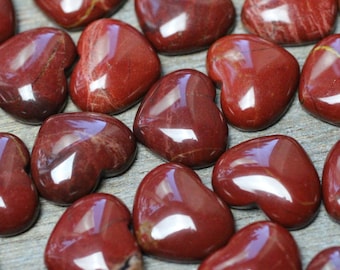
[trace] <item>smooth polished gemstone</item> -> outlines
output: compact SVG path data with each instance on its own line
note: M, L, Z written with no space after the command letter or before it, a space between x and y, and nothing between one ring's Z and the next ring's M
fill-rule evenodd
M297 89L299 78L299 65L296 59L285 49L275 44L253 35L243 34L234 34L222 38L217 41L209 48L207 56L207 70L209 75L217 85L222 88L221 99L221 103L222 109L228 121L237 128L245 130L259 130L264 129L278 121L287 109Z
M309 0L269 0L265 1L261 0L245 0L241 14L241 19L246 29L251 33L256 34L268 40L282 44L303 44L317 41L330 34L334 30L337 14L337 4L336 0L311 1Z
M216 40L222 36L226 35L233 27L235 19L235 9L232 1L228 0L203 1L191 0L179 1L167 0L135 0L135 6L136 14L140 25L144 33L153 45L160 53L169 54L181 54L201 50L207 47Z
M74 113L67 113L55 115L46 120L42 125L37 136L32 152L31 169L33 179L41 195L45 198L58 204L69 204L93 191L102 177L111 177L122 173L127 170L134 160L136 151L136 143L132 132L125 124L117 119L107 115L95 113L79 112Z
M142 257L134 237L129 229L129 224L131 220L131 215L128 209L122 201L112 195L101 193L94 193L86 196L80 199L70 206L63 214L54 228L50 236L45 249L45 264L49 270L55 270L66 269L70 270L87 269L142 269Z
M67 97L67 79L64 70L71 66L76 56L76 48L70 36L64 31L54 28L47 28L43 27L26 31L16 35L0 45L0 107L14 117L22 121L35 124L41 122L51 115L60 112L64 107Z
M176 162L192 167L204 167L210 165L217 160L226 149L228 136L228 128L224 118L214 101L216 93L213 83L206 75L198 71L190 69L184 69L173 72L162 77L149 91L139 108L134 121L134 132L138 140L159 155L169 161Z
M32 180L29 176L27 171L29 164L30 157L28 149L23 142L19 138L12 134L6 133L0 133L0 236L9 236L18 234L30 228L37 219L39 211L39 201L38 194Z
M35 2L43 12L64 28L71 29L83 27L94 21L103 17L110 16L126 1L122 0L105 0L101 1L83 0L51 0L47 1L41 0L35 0Z
M11 37L15 34L16 21L14 7L11 0L1 0L0 3L0 44Z
M80 59L72 73L70 84L70 94L73 101L82 111L91 111L103 113L117 113L126 109L134 104L145 95L154 82L159 78L161 69L159 58L145 37L133 27L123 22L112 19L100 19L90 25L83 31L78 43L78 51L80 55Z
M272 220L290 229L299 229L309 224L315 216L319 208L321 197L321 188L318 175L308 155L299 143L294 139L290 137L282 135L273 135L252 139L241 143L227 150L220 158L214 167L212 181L213 187L215 191L225 202L231 206L245 208L251 208L258 207Z
M340 75L340 34L335 34L325 38L317 44L315 46L309 54L303 66L299 88L299 98L300 102L305 109L314 116L322 120L336 125L340 125L340 83L339 79Z
M301 270L302 268L298 247L293 237L286 229L275 223L267 221L262 221L253 223L244 227L231 238L228 244L204 260L198 269L202 270L221 269L225 270L246 269L260 269L283 270Z
M340 269L340 246L332 246L321 251L316 255L315 256L308 265L306 269L307 270L336 270Z
M327 212L332 218L338 222L340 222L340 202L339 198L340 194L340 169L339 165L340 159L340 141L338 141L331 149L326 158L323 170L322 178L322 182L323 202Z
M133 208L133 224L138 243L143 251L148 254L162 259L180 261L184 261L201 260L219 248L225 245L234 232L234 223L232 215L227 206L209 189L202 183L198 175L192 170L182 165L174 163L166 163L160 165L152 170L145 176L137 190Z

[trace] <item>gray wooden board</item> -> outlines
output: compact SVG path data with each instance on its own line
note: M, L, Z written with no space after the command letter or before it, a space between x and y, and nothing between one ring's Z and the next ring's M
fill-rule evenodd
M248 139L264 135L277 134L284 134L294 137L305 149L310 156L320 176L321 176L325 159L330 149L339 138L339 128L322 122L307 114L301 107L296 96L293 103L284 117L275 125L261 132L242 132L230 127L230 147ZM45 269L43 258L44 249L49 235L55 224L65 209L41 199L41 214L35 226L28 231L18 236L6 238L0 238L0 270L17 269L23 269L34 270ZM306 228L292 232L300 249L304 267L318 251L332 245L340 245L340 225L330 220L323 206L314 222ZM153 168L163 162L139 144L137 158L132 167L124 174L118 177L103 180L98 190L116 195L131 209L135 192L144 175ZM19 32L37 27L48 26L59 27L49 19L34 5L33 0L14 0ZM183 56L160 56L164 75L180 68L193 68L206 73L205 66L206 51ZM14 133L22 139L31 151L39 126L32 126L17 122L0 110L0 131ZM197 269L197 264L177 264L161 261L145 256L144 262L146 269ZM254 221L265 219L264 215L258 210L246 211L232 210L236 221L236 225L238 229ZM123 20L140 29L134 11L134 4L133 0L128 0L124 6L112 17ZM313 45L286 48L298 59L301 68ZM125 112L116 116L131 128L138 105ZM244 1L234 0L237 11L237 23L233 33L245 33L240 20L241 7ZM212 168L197 170L197 172L205 184L211 189L210 183ZM65 111L77 111L76 107L69 101ZM80 32L69 32L76 43L78 39ZM340 31L339 22L335 31ZM218 103L219 89L216 103Z

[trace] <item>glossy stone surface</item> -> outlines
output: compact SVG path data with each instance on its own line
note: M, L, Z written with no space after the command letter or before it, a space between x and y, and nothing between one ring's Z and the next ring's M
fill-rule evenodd
M94 190L102 177L110 177L122 173L131 165L134 160L136 151L136 143L133 134L127 126L119 120L107 115L94 113L77 112L75 113L66 113L53 116L44 122L39 131L32 151L31 170L32 176L40 194L45 198L58 204L69 204Z
M321 251L316 255L315 256L308 265L306 269L307 270L327 270L327 269L331 270L335 270L340 269L340 246L332 246Z
M160 165L149 172L144 178L138 188L135 198L133 209L133 224L138 243L143 251L147 254L166 260L185 261L200 260L226 244L234 231L234 225L233 218L230 211L227 207L211 190L204 186L199 177L194 171L182 165L174 163L166 163Z
M2 43L11 37L15 34L16 22L14 7L11 0L1 0L0 3L0 44Z
M38 194L34 186L33 182L29 176L27 171L30 159L29 151L23 142L19 138L12 134L6 133L0 133L0 236L9 236L21 233L31 227L38 217L39 209L39 201Z
M320 204L321 196L321 188L318 175L312 163L307 154L298 142L294 139L290 137L282 135L273 135L252 139L241 143L231 148L222 155L216 164L213 171L212 184L215 191L225 202L231 206L245 208L250 208L259 207L272 220L290 229L296 229L301 228L310 223L317 213Z
M35 124L41 122L51 115L60 112L64 107L67 97L67 79L65 75L65 69L71 66L76 56L76 48L70 36L65 32L55 28L50 28L44 27L26 31L16 35L4 43L0 47L0 107L14 117L22 121Z
M237 128L244 130L252 131L264 129L278 121L288 108L291 101L297 88L299 79L299 65L296 59L289 52L275 44L253 35L241 34L234 34L222 38L217 41L209 48L207 56L207 69L209 77L222 89L221 98L221 107L228 121Z
M51 0L47 1L41 0L35 0L35 3L40 7L43 12L51 18L57 23L63 27L69 29L73 29L83 27L96 20L100 18L112 15L125 1L123 0L105 0L101 1L83 0Z
M317 44L314 47L306 59L302 70L299 88L299 98L300 102L305 109L314 116L322 120L336 125L340 125L340 83L339 79L340 73L340 60L339 56L340 50L340 34L335 34L325 38Z
M338 141L331 149L326 158L323 170L322 178L322 182L323 202L327 212L332 218L338 222L340 222L340 202L339 198L340 194L340 170L339 166L340 158L340 141Z
M49 270L70 269L70 270L87 269L142 269L142 257L134 237L129 229L129 225L131 218L129 210L118 198L108 194L100 193L96 193L84 197L73 204L65 211L54 228L50 236L45 249L45 264Z
M145 94L160 75L161 68L159 59L154 50L144 36L133 27L121 21L110 19L100 19L86 27L79 39L78 44L78 51L80 55L80 59L72 73L70 84L70 94L73 101L81 110L105 113L117 113L122 111L133 105Z
M199 270L221 269L225 270L244 269L260 269L283 270L298 270L302 269L298 247L294 239L290 233L278 224L267 221L262 221L248 225L240 230L232 237L227 245L210 256L199 266Z
M178 162L191 167L203 167L213 164L226 149L228 137L228 128L225 120L222 114L214 102L216 93L213 83L206 75L198 71L190 69L185 69L176 71L166 75L160 80L154 84L147 94L139 108L134 121L134 133L139 141L159 155L169 161Z
M171 54L179 54L188 53L204 49L217 39L225 35L230 31L234 24L235 18L235 9L232 1L228 0L203 1L191 0L182 1L164 0L135 0L135 6L136 14L140 25L145 35L160 53Z
M317 41L333 32L337 15L337 4L336 0L313 1L305 0L270 0L266 1L260 0L245 0L241 14L241 19L246 29L251 33L256 34L268 40L282 44L303 44Z

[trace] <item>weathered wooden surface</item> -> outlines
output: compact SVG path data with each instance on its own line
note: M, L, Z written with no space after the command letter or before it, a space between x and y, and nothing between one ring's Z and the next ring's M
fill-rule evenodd
M292 105L285 116L274 126L261 132L251 133L243 132L230 128L230 147L242 141L262 135L279 134L285 134L293 137L299 141L310 156L320 176L322 171L326 155L335 142L340 138L339 128L322 122L308 115L301 107L296 96ZM0 238L0 270L21 269L34 270L45 269L43 259L43 252L50 232L65 208L53 205L41 199L41 214L35 226L25 233L18 236L7 238ZM314 222L306 228L292 232L300 248L304 267L313 256L322 249L332 245L340 245L340 225L330 220L322 206L319 214ZM139 150L136 161L130 170L121 176L115 178L103 180L98 190L114 194L123 200L131 210L133 202L134 195L140 181L147 172L163 162L139 144ZM32 0L14 0L18 22L18 32L41 26L57 26L45 16L35 5ZM171 57L161 56L162 65L164 74L182 68L194 68L206 73L205 66L206 51L185 56ZM13 133L20 137L31 151L39 126L30 126L17 122L9 117L4 112L0 111L0 131ZM145 256L145 269L197 269L197 264L176 264L159 261ZM237 228L240 228L254 221L264 219L264 215L259 211L247 211L233 210ZM138 28L138 24L135 16L133 0L128 0L121 10L114 14L114 18L123 20ZM301 66L312 47L308 46L286 48L295 55ZM137 106L117 116L131 128L137 107ZM235 33L241 33L245 32L241 25L239 16L243 0L234 0L238 15ZM197 171L205 184L210 188L211 168ZM70 100L65 111L77 111L75 107ZM81 32L70 32L76 43ZM340 31L339 22L336 31Z

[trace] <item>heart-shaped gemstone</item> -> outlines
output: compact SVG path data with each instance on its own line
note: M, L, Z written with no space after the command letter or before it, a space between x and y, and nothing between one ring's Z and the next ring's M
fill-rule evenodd
M225 270L246 269L296 270L301 270L302 268L298 247L293 237L286 229L275 223L267 221L262 221L260 222L253 223L243 228L232 237L227 245L211 255L200 265L199 270L221 269Z
M241 19L246 29L250 32L258 35L266 39L277 43L286 44L301 44L316 41L328 35L333 31L337 15L337 5L336 0L313 1L305 0L286 0L282 1L272 0L245 0L241 14Z
M16 21L14 9L13 5L11 0L2 0L0 4L0 44L15 34Z
M169 161L178 162L191 167L204 167L210 165L217 160L226 149L228 136L228 129L224 118L214 101L216 93L213 83L206 75L198 71L189 69L184 69L170 73L154 84L143 101L136 115L133 128L137 139L157 154Z
M333 270L340 269L340 246L334 246L325 249L321 251L316 255L315 256L308 265L306 269L307 270L328 270L326 269Z
M78 42L78 51L80 55L80 59L72 73L70 83L70 94L73 101L81 110L105 113L117 113L126 109L134 104L145 94L160 75L161 66L158 56L145 37L133 27L123 22L112 19L100 19L89 25L82 33Z
M299 143L294 139L290 137L282 135L273 135L252 139L239 144L226 151L220 158L214 167L212 181L215 192L228 204L235 207L252 208L256 206L262 209L267 216L272 220L288 228L297 229L305 226L310 223L315 216L319 207L321 198L321 188L318 175L310 159L305 151Z
M225 35L230 31L234 24L235 18L235 8L231 0L203 1L190 0L186 1L160 0L135 0L135 6L136 14L140 25L145 35L159 52L167 54L177 54L188 53L206 48L217 39Z
M299 88L299 100L303 107L314 116L322 120L336 125L340 125L340 82L338 79L340 75L339 68L340 64L340 60L339 56L340 52L340 34L335 34L325 38L314 47L308 56L303 66Z
M132 132L126 125L117 119L107 115L95 113L78 112L76 113L67 113L55 115L46 120L42 125L37 136L32 152L31 169L33 178L40 194L47 199L59 204L69 204L83 196L93 191L96 187L101 177L105 177L114 176L123 172L131 165L134 160L136 151L136 143Z
M41 0L35 0L35 2L43 12L64 28L71 29L77 28L85 26L94 21L100 18L112 15L125 1L123 0L109 0L99 1L83 0L79 1L69 0L51 0L47 1Z
M39 209L39 201L38 194L32 180L31 179L26 171L29 165L30 156L27 148L25 145L19 138L12 134L6 133L0 133L0 236L8 236L20 233L31 227L38 217Z
M60 112L64 107L67 97L67 80L65 74L65 69L71 66L76 56L76 48L70 36L65 32L61 30L53 28L36 28L16 35L5 42L0 47L0 107L19 120L31 123L39 123L46 119L50 115Z
M160 165L152 170L145 176L137 190L133 208L133 224L138 243L143 251L148 254L167 260L185 261L200 260L226 244L234 231L234 225L233 218L230 211L227 207L211 190L204 186L197 174L192 170L182 165L173 163L166 163Z
M63 214L54 228L50 236L45 249L45 264L49 270L69 269L67 270L86 269L142 269L142 256L136 243L135 239L129 229L129 224L131 220L131 216L129 211L125 205L116 197L112 195L101 193L94 193L86 196L80 199L70 206Z
M338 222L340 222L340 199L339 201L340 193L340 170L339 166L340 158L340 141L338 141L332 148L326 158L324 167L323 169L322 182L323 202L327 212L332 218Z
M257 130L264 129L278 121L287 109L297 89L299 78L299 65L296 59L285 49L275 44L253 35L239 34L234 34L222 38L217 41L209 48L207 56L207 70L209 75L216 83L222 87L221 100L222 109L228 121L236 127L245 130Z

